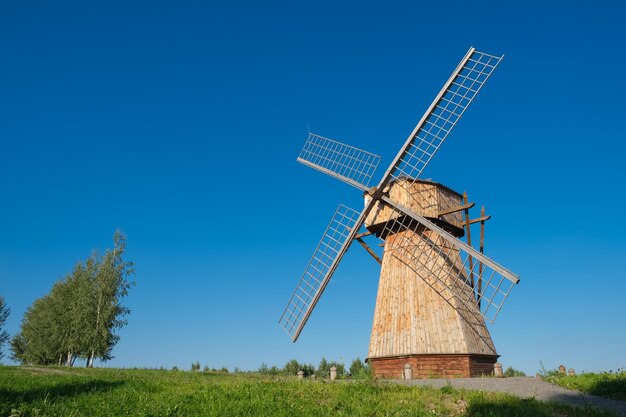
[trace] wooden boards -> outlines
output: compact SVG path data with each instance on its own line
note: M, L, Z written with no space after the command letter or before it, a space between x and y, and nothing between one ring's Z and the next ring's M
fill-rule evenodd
M413 379L424 379L437 377L452 378L465 378L486 375L492 375L498 355L484 355L458 354L440 355L432 354L430 355L411 355L383 358L369 358L368 362L372 368L375 376L381 378L402 379L404 366L408 363L412 366Z
M377 376L400 378L406 363L412 363L414 377L449 376L467 377L492 373L498 355L483 318L477 308L470 308L458 298L467 299L473 292L469 277L465 277L461 285L450 280L464 270L458 250L436 233L423 228L419 230L402 229L385 235L385 243L368 356L368 360ZM419 181L411 184L409 190L397 182L390 187L390 197L415 209L423 215L437 217L437 213L461 205L462 196L436 183ZM392 220L393 210L381 206L378 211L370 215L366 221L368 227ZM444 216L448 220L462 226L464 213L457 211Z

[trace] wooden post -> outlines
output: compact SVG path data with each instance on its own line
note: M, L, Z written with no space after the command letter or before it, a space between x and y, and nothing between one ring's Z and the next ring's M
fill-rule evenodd
M494 376L498 378L503 378L504 376L502 369L502 364L498 362L497 361L494 365Z
M297 373L297 378L298 380L302 380L304 378L304 374L303 370L299 370Z
M337 370L336 366L332 366L330 369L330 380L333 381L337 378Z
M467 237L467 244L472 247L471 239L470 226L469 209L464 209L465 217L466 222L465 225ZM474 281L473 262L473 258L468 254L469 259L470 279L470 283L472 288L474 288ZM463 201L466 206L468 203L468 197L466 192L463 193Z
M413 373L412 366L410 363L406 363L404 366L404 375L403 373L404 379L409 380L413 379Z
M482 279L483 265L481 261L479 264L478 282L477 285L477 294L478 308L480 309L481 296L482 290ZM481 254L484 253L484 232L485 220L481 220L480 233L480 239L479 250ZM482 206L481 211L481 218L485 219L485 208L486 207Z

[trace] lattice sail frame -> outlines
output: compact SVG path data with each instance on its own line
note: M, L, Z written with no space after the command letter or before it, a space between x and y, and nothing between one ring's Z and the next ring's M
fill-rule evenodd
M279 321L281 325L292 338L298 333L307 319L329 280L325 279L329 274L338 254L343 246L347 243L350 232L354 227L359 216L359 212L341 204L333 216L314 252Z
M445 288L450 291L438 291L447 301L456 306L458 303L452 303L452 298L456 298L466 307L467 311L480 313L488 322L494 322L513 286L519 282L519 278L514 274L464 242L456 238L424 217L384 196L382 201L396 213L390 216L393 220L386 222L380 234L385 235L393 234L394 239L386 239L385 249L415 272L434 289Z
M381 157L352 146L344 144L334 140L311 133L309 133L307 140L297 160L297 161L341 180L364 191L369 187L369 183L378 166Z
M385 194L391 184L401 178L408 188L415 182L502 59L470 48L414 129L372 193L371 198L352 226L348 234L343 237L341 246L336 250L331 265L325 265L325 273L315 290L315 295L303 301L302 307L296 311L293 300L303 284L310 262L279 322L295 342L332 275L370 212L381 200L400 212L420 229L429 233L435 233L458 252L458 257L451 257L449 251L441 258L454 267L447 267L451 272L455 267L459 272L451 275L451 280L439 280L439 271L432 268L431 287L435 279L452 291L452 297L457 297L468 310L472 317L476 311L493 323L512 286L520 281L518 277L481 253L441 229L422 216L388 199ZM313 157L301 156L299 161L363 190L366 183L359 182L324 166L324 160L312 162ZM423 268L424 264L416 251L419 245L413 245L414 251L406 241L396 247L399 259L414 269ZM476 286L472 280L476 271L466 267L470 257L475 259L479 268ZM407 226L405 219L400 223L386 225L393 230Z
M413 180L406 183L407 188L411 187L413 182L419 178L425 168L474 99L492 73L503 58L476 51L471 48L415 128L389 168L380 184L385 185L394 179L407 178Z

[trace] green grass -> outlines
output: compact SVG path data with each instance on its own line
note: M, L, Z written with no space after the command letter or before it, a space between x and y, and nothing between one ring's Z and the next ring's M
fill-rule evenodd
M615 373L611 372L595 373L583 373L578 375L570 376L559 375L557 372L553 371L544 376L545 380L559 385L563 387L611 399L626 401L626 371L622 371Z
M366 382L336 381L299 381L289 378L268 377L255 374L229 374L175 371L65 368L0 367L0 416L20 417L25 416L228 416L452 416L479 417L606 416L610 415L587 409L577 409L529 400L521 400L509 395L456 390L451 387L438 389Z

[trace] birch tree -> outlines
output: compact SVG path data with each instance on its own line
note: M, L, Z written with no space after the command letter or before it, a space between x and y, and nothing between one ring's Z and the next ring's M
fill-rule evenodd
M107 250L102 257L95 252L83 263L78 263L69 275L55 283L49 294L35 301L24 315L20 331L11 341L12 358L22 363L47 365L52 364L73 366L77 358L85 359L87 367L92 367L96 358L105 361L112 358L111 351L120 338L115 332L127 323L125 318L131 311L121 304L134 282L130 279L134 272L133 264L124 260L126 245L125 237L118 231L114 236L114 246L112 250Z
M114 246L112 250L107 250L104 255L99 261L97 270L92 279L92 310L89 316L93 320L87 331L89 343L87 366L93 367L94 360L98 358L104 361L111 359L111 352L120 337L114 332L127 324L125 317L130 313L129 309L121 304L122 299L128 295L128 291L134 284L130 277L134 274L134 263L123 260L126 248L126 237L117 230L114 237Z
M4 299L1 295L0 297L0 359L4 358L3 357L3 347L5 343L9 340L9 335L4 329L5 323L10 313L10 310L8 306L6 306Z

